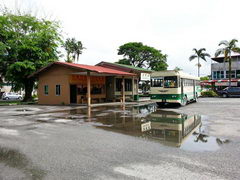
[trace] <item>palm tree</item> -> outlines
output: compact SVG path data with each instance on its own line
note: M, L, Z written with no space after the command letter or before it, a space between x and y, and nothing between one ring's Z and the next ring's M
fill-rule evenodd
M78 61L80 53L81 54L82 54L82 50L85 49L83 46L81 41L78 41L74 38L68 38L63 45L63 46L65 49L67 53L67 58L66 62L70 62L70 63L77 60Z
M229 70L228 74L229 78L229 87L231 87L231 73L232 69L231 67L232 61L231 56L232 52L239 53L240 53L240 48L235 44L239 41L237 39L233 39L229 41L224 40L219 43L219 46L223 46L222 45L225 47L217 49L216 54L215 52L215 57L217 57L221 54L225 55L224 56L224 61L228 61L229 63Z
M200 59L201 59L205 61L206 61L206 57L210 57L210 54L209 54L205 52L203 52L207 50L204 48L202 48L198 50L195 48L192 50L196 53L194 54L189 57L189 61L191 61L195 59L196 57L198 60L198 64L197 62L198 70L198 77L200 77L200 66L201 68Z
M85 49L83 46L81 41L75 41L74 46L74 48L73 59L78 61L79 59L79 55L82 54L82 50Z

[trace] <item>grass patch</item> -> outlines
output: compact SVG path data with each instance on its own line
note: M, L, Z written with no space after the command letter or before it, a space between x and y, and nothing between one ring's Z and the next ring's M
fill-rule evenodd
M201 92L202 97L216 97L219 95L217 93L212 90L207 90L209 91L205 91Z
M37 104L37 101L26 102L18 101L0 101L0 106L16 105L24 105Z

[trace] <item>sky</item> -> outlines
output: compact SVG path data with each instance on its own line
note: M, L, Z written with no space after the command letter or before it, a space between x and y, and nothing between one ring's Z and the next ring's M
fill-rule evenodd
M64 38L70 37L74 37L78 40L82 41L84 47L86 47L79 59L79 63L94 65L101 61L115 62L123 57L117 55L117 51L118 47L128 42L141 42L146 45L159 49L163 53L168 55L167 62L169 66L168 69L174 69L176 66L193 75L197 75L197 70L196 61L189 62L188 57L193 54L192 48L205 48L210 55L213 56L221 40L230 40L235 38L240 40L240 22L239 24L240 15L239 10L240 4L239 0L168 0L0 0L0 4L14 10L14 9L19 8L26 11L31 11L38 16L46 17L60 22ZM202 61L201 76L205 76L210 74L211 58L206 62Z

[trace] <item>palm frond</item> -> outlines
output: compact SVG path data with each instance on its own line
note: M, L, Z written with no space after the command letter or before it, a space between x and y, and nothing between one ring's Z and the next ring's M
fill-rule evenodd
M189 61L191 61L199 56L195 55L192 55L189 57Z
M198 50L195 48L193 48L193 51L197 54L198 54Z
M223 45L228 46L229 46L229 42L226 40L222 40L224 41L220 41L219 46Z
M204 51L206 51L206 49L204 48L202 48L198 50L199 54L200 54Z
M225 48L219 48L221 49L217 49L215 53L215 57L217 57L221 54L224 54L225 50Z
M203 53L205 57L210 57L212 56L208 53Z
M236 39L232 39L229 43L230 48L231 47L235 47L237 42L239 41Z
M240 48L238 47L236 47L231 50L236 53L240 53Z
M206 53L202 53L200 57L202 59L205 61L207 61L206 58L207 57L211 57L210 54Z

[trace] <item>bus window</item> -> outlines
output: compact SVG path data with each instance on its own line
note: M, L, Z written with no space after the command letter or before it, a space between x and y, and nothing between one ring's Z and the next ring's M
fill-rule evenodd
M178 87L177 83L178 85L177 80L177 76L166 76L168 77L164 77L164 87L167 88L177 88Z
M161 77L155 77L157 78L152 78L151 81L151 87L163 87L163 78Z

